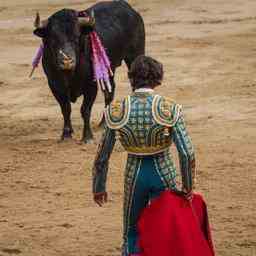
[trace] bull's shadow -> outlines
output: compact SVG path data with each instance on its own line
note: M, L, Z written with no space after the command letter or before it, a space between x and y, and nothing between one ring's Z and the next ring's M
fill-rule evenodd
M100 85L104 88L105 106L109 105L114 97L115 87L115 83L114 79L116 68L121 65L122 60L124 60L129 70L131 64L135 58L145 52L145 36L144 23L141 17L129 4L121 0L110 2L101 2L84 11L80 12L69 9L64 9L57 12L51 16L46 20L41 21L39 14L36 16L34 34L42 38L44 47L42 61L44 71L47 77L49 86L53 94L60 105L64 121L64 125L61 139L71 138L73 131L71 120L71 102L76 102L77 98L83 95L83 102L81 108L81 114L84 121L84 126L82 140L86 143L93 138L90 122L91 110L97 94L98 88L95 78L95 73L93 54L93 47L90 37L91 33L95 31L101 40L111 64L111 68L113 75L110 79L110 84L101 81Z

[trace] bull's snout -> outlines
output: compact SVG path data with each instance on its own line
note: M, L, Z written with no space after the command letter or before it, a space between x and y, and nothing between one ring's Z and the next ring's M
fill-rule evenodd
M61 69L63 70L70 71L75 69L75 62L74 58L70 57L69 55L65 53L61 50L59 52L60 56L61 54L61 59L59 64Z

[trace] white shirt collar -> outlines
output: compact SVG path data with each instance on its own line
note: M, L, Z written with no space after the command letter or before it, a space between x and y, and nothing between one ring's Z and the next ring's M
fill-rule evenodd
M138 92L141 93L150 92L150 93L154 92L154 90L150 88L141 88L137 89L133 92L137 92L136 93Z

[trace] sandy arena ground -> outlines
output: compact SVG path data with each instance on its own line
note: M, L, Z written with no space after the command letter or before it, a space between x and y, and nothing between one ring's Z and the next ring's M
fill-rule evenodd
M122 179L126 154L118 144L111 160L108 189L110 197L109 203L103 208L99 208L92 202L91 189L91 169L101 131L95 131L95 142L89 145L82 145L80 141L82 126L79 110L81 99L74 105L72 117L76 134L73 140L63 143L58 143L62 127L62 120L59 108L48 88L46 80L41 68L37 70L33 79L28 79L31 61L40 40L32 35L32 23L37 9L44 18L57 10L66 7L84 9L95 1L67 0L0 0L0 175L0 256L16 255L29 256L120 256L122 197ZM148 0L144 1L130 0L131 4L144 16L147 33L147 53L161 60L165 66L165 81L159 92L174 98L184 106L188 127L196 149L197 157L198 183L197 190L203 193L208 201L210 217L212 222L217 255L222 256L256 256L256 174L255 170L256 136L255 130L256 122L256 0ZM117 98L126 95L129 91L125 65L118 72ZM98 123L103 107L103 97L99 94L93 112L93 124Z

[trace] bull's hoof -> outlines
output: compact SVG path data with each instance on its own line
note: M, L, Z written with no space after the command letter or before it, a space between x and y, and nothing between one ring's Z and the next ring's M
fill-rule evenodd
M68 135L62 135L60 140L63 141L72 139L72 135L70 134Z
M88 136L81 139L81 141L82 143L87 144L92 144L94 142L93 137L94 136Z
M72 135L68 136L64 136L62 135L58 141L58 143L62 143L67 142L72 140Z
M72 137L73 129L66 129L64 128L61 138L61 141L69 140L73 138Z

